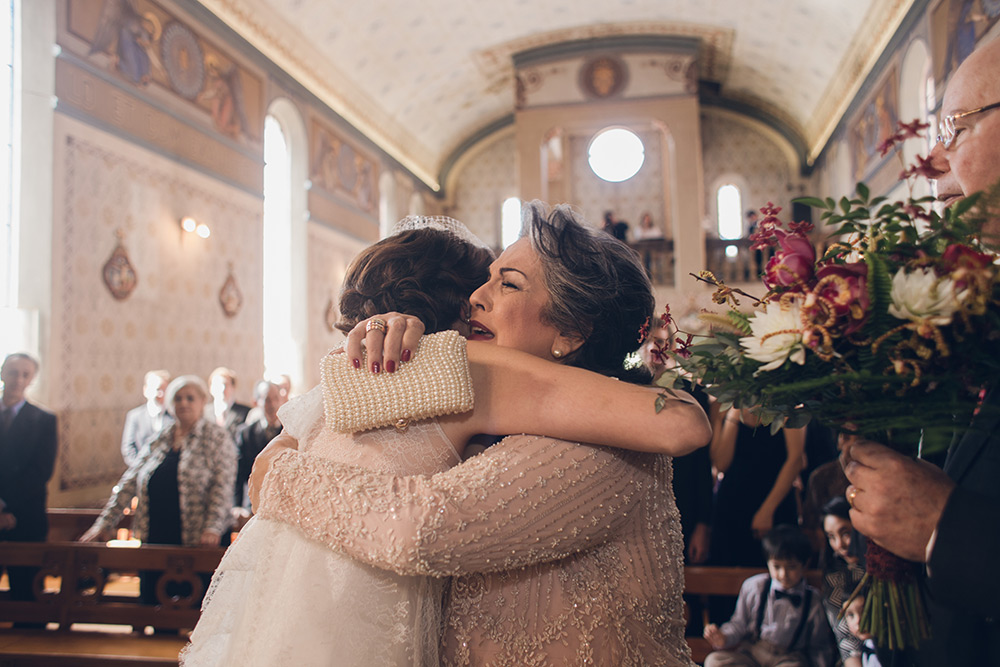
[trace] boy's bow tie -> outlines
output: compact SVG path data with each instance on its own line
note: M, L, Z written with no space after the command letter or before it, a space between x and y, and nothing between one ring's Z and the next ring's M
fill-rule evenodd
M795 593L791 593L781 590L775 590L775 599L779 600L783 598L788 600L796 607L800 606L802 602L802 595Z

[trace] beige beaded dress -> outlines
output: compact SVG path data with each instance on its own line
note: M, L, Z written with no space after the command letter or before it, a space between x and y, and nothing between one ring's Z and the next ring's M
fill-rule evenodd
M296 525L311 538L361 561L407 576L453 577L444 612L441 664L449 665L644 665L693 666L684 636L682 545L679 517L671 488L671 460L667 457L572 443L544 437L515 434L459 466L438 474L402 476L369 470L291 451L278 456L262 487L260 516Z

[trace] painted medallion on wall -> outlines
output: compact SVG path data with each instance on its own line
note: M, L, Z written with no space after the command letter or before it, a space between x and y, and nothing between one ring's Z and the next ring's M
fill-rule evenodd
M242 306L243 298L233 273L233 264L230 262L228 266L228 275L219 293L219 301L225 315L230 318L235 317L239 312Z
M172 89L186 99L194 100L202 88L205 77L205 69L202 51L193 33L180 23L173 22L162 32L161 49L164 63Z
M66 30L73 39L61 39L67 48L84 49L80 54L96 65L106 68L135 87L158 87L176 96L175 110L188 113L233 140L257 144L261 139L265 109L263 81L229 55L216 43L199 35L197 24L191 27L153 0L95 0L87 1L66 2Z
M105 286L116 300L126 300L137 286L137 274L131 263L123 243L124 239L124 232L119 228L115 233L117 243L111 255L102 268L102 276Z
M614 97L622 91L627 81L627 69L623 61L615 57L609 56L600 56L586 62L581 70L580 79L580 86L588 97L602 99Z

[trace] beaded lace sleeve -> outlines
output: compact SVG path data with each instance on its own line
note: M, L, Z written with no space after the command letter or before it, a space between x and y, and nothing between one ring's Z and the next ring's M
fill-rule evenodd
M635 510L642 496L643 480L650 468L641 464L649 455L534 436L513 435L455 468L434 475L408 476L385 474L291 451L279 455L265 479L261 493L260 516L297 525L309 537L361 561L405 575L445 576L502 570L558 559L605 541L626 526L628 513Z

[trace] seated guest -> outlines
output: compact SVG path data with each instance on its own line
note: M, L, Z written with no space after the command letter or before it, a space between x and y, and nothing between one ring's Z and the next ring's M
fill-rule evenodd
M878 656L876 647L872 635L860 631L860 622L866 599L867 585L866 589L859 593L846 607L844 615L844 621L853 637L857 640L860 647L856 655L844 660L843 667L881 667L882 663Z
M287 395L278 384L262 380L255 385L254 394L256 404L254 411L258 418L250 420L239 429L236 442L239 459L236 478L233 508L247 510L246 516L249 516L250 501L245 492L245 486L250 475L254 460L263 448L280 432L282 427L277 414L278 409L287 401Z
M639 227L634 230L633 236L633 240L637 241L655 239L660 239L664 238L663 230L655 224L650 213L646 212L641 215Z
M23 542L44 542L48 537L47 500L47 484L53 472L57 453L57 421L55 416L25 400L25 392L39 370L39 363L32 357L23 353L14 353L6 357L0 369L0 379L3 383L2 399L0 403L0 541ZM11 601L31 601L35 599L34 580L38 567L8 567L8 575ZM0 562L0 575L4 566Z
M141 451L139 459L119 479L102 513L80 541L105 541L110 539L126 507L130 507L133 496L138 498L132 522L134 535L144 543L192 546L218 547L223 534L228 532L232 506L232 496L237 465L236 449L227 431L203 417L208 394L204 381L193 375L183 375L173 380L167 387L165 401L175 420ZM141 597L148 604L157 604L156 586L159 576L144 574L140 581ZM168 590L168 595L183 595Z
M217 424L226 428L231 437L235 440L236 434L240 426L245 423L250 407L235 401L236 374L231 369L224 367L216 367L209 376L209 387L213 402L207 416Z
M121 452L126 465L131 467L138 457L140 448L160 432L162 428L172 423L173 419L167 412L164 401L165 390L170 378L167 370L151 370L144 375L143 394L146 399L146 403L131 410L127 413L121 441Z
M860 655L861 643L849 629L844 619L839 617L843 605L865 575L865 566L861 555L864 551L862 538L853 528L849 515L850 505L842 494L830 500L822 507L820 515L826 539L820 562L824 578L823 599L828 620L834 633L841 659L846 662L850 657Z
M735 611L730 621L720 627L710 623L704 630L704 636L715 650L707 656L704 667L768 667L779 664L783 667L828 667L834 664L830 632L819 593L804 581L805 565L811 555L810 543L796 526L780 525L768 532L762 540L769 573L752 576L741 587Z

